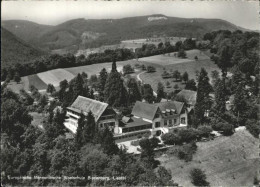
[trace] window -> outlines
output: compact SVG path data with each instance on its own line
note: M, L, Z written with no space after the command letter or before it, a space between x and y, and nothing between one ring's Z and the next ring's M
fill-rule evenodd
M172 120L170 118L169 122L169 126L172 126Z
M103 124L100 124L100 128L103 128Z
M164 126L167 126L167 120L164 120Z
M186 124L186 118L184 117L182 118L181 119L181 124Z
M157 114L159 113L155 114L155 118L159 118L159 114Z
M177 119L174 119L174 124L178 123L177 122Z
M155 125L156 128L160 127L160 122L156 122Z

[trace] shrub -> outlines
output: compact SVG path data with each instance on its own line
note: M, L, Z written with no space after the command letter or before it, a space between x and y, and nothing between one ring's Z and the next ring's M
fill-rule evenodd
M220 131L223 135L228 136L233 134L234 132L234 130L233 125L225 122L215 122L214 124L213 122L212 128L217 131Z
M176 55L180 58L186 58L187 54L186 53L183 49L181 49L178 51L178 55Z
M154 148L158 147L158 145L160 141L158 138L154 137L150 139L149 140L152 148Z
M260 122L256 122L255 120L247 120L246 123L246 128L254 137L259 138L260 128Z
M206 181L206 176L204 172L201 169L195 168L191 170L190 173L191 182L196 186L209 186L209 182Z
M147 72L150 73L157 71L155 70L157 69L153 66L147 66Z
M211 132L212 132L212 128L209 126L201 126L197 128L199 129L198 130L200 137L204 137L208 138L209 137Z
M123 67L123 71L124 75L133 73L134 71L135 70L131 67L132 66L128 64L124 66Z
M161 138L165 144L174 145L182 144L181 143L181 139L177 134L173 133L165 133L167 134L163 134L161 137Z
M196 129L190 128L188 129L180 129L178 133L179 137L180 135L181 141L182 142L186 142L188 143L192 141L196 140L197 137L199 137L199 133Z

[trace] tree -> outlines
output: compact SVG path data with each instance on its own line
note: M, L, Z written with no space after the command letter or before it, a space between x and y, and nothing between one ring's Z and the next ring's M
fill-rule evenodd
M189 76L187 72L184 72L182 76L182 80L183 79L186 84L189 79Z
M180 89L178 85L179 84L175 84L174 86L175 92L178 92Z
M99 93L102 101L104 98L104 93L105 85L107 80L108 74L105 68L104 68L100 71L99 76Z
M134 69L130 66L132 65L128 64L124 66L123 67L123 71L124 75L133 73L134 71Z
M52 84L48 84L47 87L47 88L46 92L49 93L53 94L56 90L54 86Z
M137 101L141 101L142 98L141 95L138 85L136 81L136 79L132 78L131 77L127 83L128 91L128 103L131 105Z
M78 149L79 149L83 146L84 142L83 135L83 131L85 124L85 117L83 113L81 113L80 118L78 120L78 124L75 137L75 144Z
M153 66L147 66L147 72L150 73L157 71L155 70L157 69Z
M157 102L160 102L162 98L166 97L165 96L164 87L162 83L160 81L157 86Z
M166 86L167 88L171 87L171 85L169 81L166 82Z
M247 101L247 93L245 89L245 85L244 84L240 84L236 90L234 97L234 102L233 111L234 113L237 117L239 122L244 124L246 116L246 112L248 108Z
M86 144L92 142L93 142L97 129L94 116L93 115L91 111L89 111L86 118L86 122L84 124L83 131L82 135L84 144Z
M250 119L246 121L246 125L245 125L247 130L256 138L259 138L260 130L260 124L259 120L258 122L254 120L250 120Z
M114 139L113 134L107 125L104 130L101 133L101 146L106 154L111 155L117 154L119 150L118 146L116 145Z
M84 88L83 86L84 82L82 78L81 74L78 74L75 78L70 81L69 86L69 92L71 92L72 96L73 97L69 100L74 101L79 95L84 96Z
M21 81L21 78L18 72L16 72L14 76L14 81L18 83Z
M149 139L142 139L139 143L140 146L142 150L141 155L141 160L147 164L145 165L149 168L150 166L152 169L155 163L154 156L154 151L152 146L151 145L151 141L150 143Z
M172 145L176 145L181 144L181 140L180 136L179 136L175 133L165 133L167 134L163 134L161 137L164 143L167 144Z
M206 176L204 172L201 169L195 168L191 170L190 173L191 182L196 186L209 186L209 182L207 182Z
M229 46L224 42L223 42L221 47L220 45L220 50L218 52L219 57L217 61L218 68L219 67L222 71L222 76L225 77L226 77L227 73L227 68L231 66L231 54L230 56L231 51L230 46Z
M160 185L165 186L174 186L174 184L172 180L171 170L170 172L170 170L166 170L165 167L161 166L159 166L158 169L157 174L158 172L158 177L160 181Z
M184 49L179 49L177 56L180 58L186 58L187 56L187 55Z
M179 71L177 70L174 71L172 76L173 76L174 79L175 77L176 82L179 78L180 80L181 75Z
M152 85L146 84L145 83L142 87L142 96L148 103L152 103L154 101L153 90L151 86Z
M212 83L213 87L215 87L216 81L220 78L219 73L217 70L215 70L211 72Z
M110 74L109 75L105 85L105 89L104 91L105 97L105 101L111 106L118 107L122 106L126 106L127 102L127 91L125 87L122 79L120 73L117 72L116 68L116 64L114 61L112 64L112 69Z
M192 80L188 80L186 84L185 89L190 90L196 91L197 90L196 83L194 79L190 79Z
M209 79L206 70L203 68L202 68L199 75L198 80L198 85L197 92L196 103L194 107L194 111L196 124L194 125L203 124L205 116L204 116L206 111L210 109L211 103L211 99L209 95L210 91L211 93L212 88L209 82Z
M226 96L225 91L226 93L225 86L225 82L224 84L225 79L220 79L216 81L215 90L215 101L216 103L214 108L215 108L217 112L221 113L225 113L226 109L226 103L225 98L226 100Z

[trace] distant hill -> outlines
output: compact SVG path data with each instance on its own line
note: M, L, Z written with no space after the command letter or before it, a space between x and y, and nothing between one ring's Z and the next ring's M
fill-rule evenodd
M203 36L207 32L223 29L233 31L239 29L246 30L226 21L218 19L208 19L167 17L166 15L158 15L143 16L118 19L78 19L67 21L61 24L54 26L40 25L32 22L15 20L3 21L3 27L7 29L25 40L40 47L45 48L50 50L55 49L59 49L74 46L82 48L87 48L98 47L102 45L106 45L119 43L122 40L151 37L156 35L159 36L169 36L190 37L194 37L198 38Z
M28 63L32 60L35 59L40 56L44 55L45 53L40 50L35 48L24 41L20 39L10 32L5 29L1 27L1 66L4 67L14 64L19 63L23 64Z

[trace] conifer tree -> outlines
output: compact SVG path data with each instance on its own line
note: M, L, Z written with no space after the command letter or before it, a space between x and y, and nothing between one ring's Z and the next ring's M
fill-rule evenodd
M211 104L211 100L209 94L211 92L212 88L209 82L209 78L207 73L205 69L203 68L202 68L199 75L198 79L198 83L197 94L196 103L194 108L195 118L195 126L198 126L199 124L203 124L205 116L204 118L204 116L206 111L210 109Z
M215 92L215 100L216 104L215 107L216 111L223 114L226 110L225 101L226 96L225 92L226 92L225 88L224 77L223 79L219 79L216 81Z
M130 78L127 84L128 90L128 102L130 105L136 102L137 101L141 101L141 94L137 83L135 79L134 78Z
M83 130L85 123L85 117L83 113L82 114L81 112L80 117L78 120L78 126L76 131L75 140L75 144L78 150L79 149L83 146L84 141L83 140Z
M100 71L99 76L100 74L99 79L99 88L98 86L99 90L100 98L102 100L104 100L104 95L105 85L107 80L108 74L105 68L104 68Z
M96 126L95 119L91 111L89 111L87 116L86 118L86 122L84 123L83 132L83 142L86 143L84 144L89 143L94 141L94 139L96 132Z
M105 94L105 101L111 106L118 107L122 106L126 106L127 102L127 91L124 85L123 81L121 77L121 74L117 71L116 67L116 63L114 60L112 64L112 69L110 74L109 75L105 85L104 96Z
M102 133L101 146L106 154L110 155L117 154L119 150L118 146L115 143L114 138L112 133L107 126L106 126Z
M164 87L162 83L160 81L157 86L157 102L160 102L162 98L166 97L165 96Z

